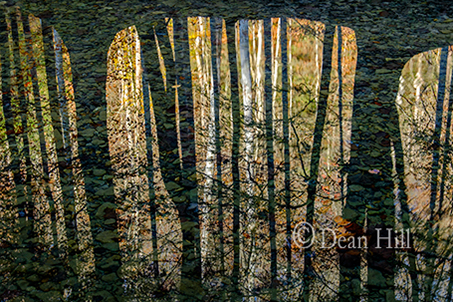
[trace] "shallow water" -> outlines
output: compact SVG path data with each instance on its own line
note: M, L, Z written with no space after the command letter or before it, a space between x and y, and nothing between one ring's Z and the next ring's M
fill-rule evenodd
M46 3L22 3L2 11L0 139L1 214L0 301L394 301L451 301L451 162L450 158L452 50L447 42L453 32L449 9L437 4L368 3L262 4L247 2L208 5L170 1L146 5L131 2L113 3Z

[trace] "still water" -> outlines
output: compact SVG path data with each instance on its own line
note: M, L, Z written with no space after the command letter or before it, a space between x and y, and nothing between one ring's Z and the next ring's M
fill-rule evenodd
M137 15L137 24L121 25L108 18L81 26L96 14L82 3L77 10L66 8L69 15L80 10L81 20L76 30L58 13L30 14L39 8L4 7L1 18L0 195L0 301L450 301L452 296L451 206L452 200L451 132L453 49L440 43L409 49L410 40L420 37L378 37L394 27L386 10L379 11L380 27L369 27L373 14L362 14L363 28L356 22L297 17L290 13L275 19L267 8L265 18L188 16L149 9L153 13ZM451 20L445 14L426 26L435 33L449 35ZM100 15L115 8L102 6Z

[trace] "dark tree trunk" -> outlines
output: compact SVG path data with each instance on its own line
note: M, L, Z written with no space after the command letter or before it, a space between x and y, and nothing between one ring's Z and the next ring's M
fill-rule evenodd
M322 71L321 78L321 85L317 107L313 143L311 152L310 169L310 176L308 181L307 196L306 222L312 225L314 221L315 205L316 192L317 188L319 171L319 166L321 151L321 146L325 123L326 118L327 102L329 95L329 91L331 79L331 70L332 52L334 32L334 28L328 24L326 24L324 35L323 46ZM312 251L311 246L304 250L304 282L303 286L304 294L304 301L308 302L310 299L310 287L314 277L314 273L312 265ZM304 240L309 240L313 234L307 234Z
M153 252L153 256L151 268L153 276L156 280L159 280L159 265L157 240L157 225L156 216L157 212L155 188L154 163L153 154L153 138L152 127L150 93L150 82L147 75L146 60L143 55L143 52L150 52L150 44L154 42L155 45L154 35L150 34L141 39L143 47L141 56L143 68L143 81L142 79L143 87L144 109L145 126L147 161L148 165L147 169L147 173L149 185L149 201L151 224L151 236ZM154 68L158 70L159 68L158 59L154 63L150 63L148 67Z
M183 295L187 300L194 299L202 299L203 293L201 276L202 272L201 265L200 235L199 222L197 180L196 172L195 139L194 120L192 90L192 83L190 67L190 56L188 39L187 18L181 18L179 19L174 19L174 40L176 60L175 61L175 76L179 87L177 92L179 108L179 123L182 154L182 158L181 185L184 189L177 195L182 195L183 203L177 204L180 218L183 235L183 247L181 291Z
M231 86L231 99L233 131L232 146L232 165L233 187L233 255L232 292L233 296L232 299L237 301L241 300L241 293L239 288L240 268L240 205L241 199L240 195L239 161L240 155L239 151L240 135L240 112L239 97L238 76L236 53L236 35L235 30L236 24L236 20L232 19L226 19L226 26L228 42L228 52Z
M273 112L272 72L272 37L271 35L272 23L271 19L264 19L264 32L265 72L265 91L264 95L265 99L266 129L266 154L267 158L268 202L270 253L271 251L270 259L271 297L271 301L276 301L277 299L275 287L276 287L277 275L277 256L276 233L276 223L275 219L276 213L275 190L275 185L274 176L275 172L274 157L274 135Z
M451 144L450 140L451 132L451 124L453 105L453 97L450 92L449 98L448 113L447 118L446 131L446 135L445 140L442 151L444 167L442 173L441 182L440 195L439 199L440 199L439 205L438 220L445 214L442 209L443 207L443 203L445 196L445 181L447 178L447 172L446 165L450 163L449 155L451 151ZM451 297L453 289L453 267L450 263L449 279L447 291L447 297ZM452 78L453 80L453 73Z
M289 127L290 123L290 108L288 105L288 94L290 87L289 88L288 71L288 52L287 47L288 43L287 32L287 23L286 18L281 18L281 41L282 83L282 94L283 128L284 156L284 187L285 193L284 198L285 202L286 222L286 248L287 276L288 281L291 277L291 260L292 256L291 249L292 232L291 225L291 189L290 166Z
M438 245L437 238L436 229L432 227L438 220L438 215L441 211L441 206L442 202L439 198L439 207L436 212L436 205L437 195L440 189L439 186L439 172L441 169L445 172L445 167L441 167L442 163L440 158L441 152L441 132L444 109L444 103L446 90L447 72L448 47L441 48L441 55L439 73L439 81L437 95L435 121L435 126L431 144L432 144L433 148L431 176L431 183L430 202L429 206L430 210L430 218L427 227L428 236L427 239L427 245L425 255L427 258L427 270L425 278L425 286L424 290L425 294L425 300L429 301L433 299L433 287L435 268L435 258L437 246Z

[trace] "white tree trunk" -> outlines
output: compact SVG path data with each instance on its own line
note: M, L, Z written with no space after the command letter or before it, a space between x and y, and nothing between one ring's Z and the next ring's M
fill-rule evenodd
M273 94L272 99L275 101L277 97L278 89L276 89L277 85L278 75L279 67L278 69L279 64L278 59L279 59L280 45L281 24L281 19L279 17L277 25L276 41L275 44L275 51L273 47L273 52L272 57L274 58L274 62L272 64L272 80Z
M417 123L420 113L421 99L421 91L423 83L423 77L421 72L422 68L421 67L422 60L422 56L420 53L418 56L418 60L416 77L414 83L415 88L416 92L415 98L414 117L414 118Z
M316 74L316 81L315 94L315 98L316 102L318 101L320 89L321 77L321 72L322 72L321 68L322 68L319 56L320 50L319 43L321 43L320 38L316 36L315 45L315 54Z
M205 173L204 186L203 201L200 205L201 216L200 214L201 226L200 230L201 240L202 272L204 276L210 265L207 259L210 250L209 239L209 204L212 197L213 154L211 136L210 132L212 124L211 116L206 114L211 106L207 98L211 91L210 84L206 82L208 77L206 65L206 53L205 49L206 47L204 22L204 18L198 16L197 21L198 27L196 31L195 46L195 50L197 67L198 83L199 111L201 116L200 121L201 134L202 139L200 152L205 154L201 154L201 158L205 156L204 169ZM208 125L208 129L207 140L205 130Z
M244 127L246 178L246 190L247 196L245 205L246 207L245 211L246 215L245 219L247 226L243 230L250 236L249 240L250 242L243 245L247 249L248 257L243 257L244 265L246 271L244 276L245 288L249 291L249 295L253 291L255 284L255 270L256 262L255 239L256 227L255 208L253 196L254 190L253 182L254 176L253 151L253 142L254 138L252 88L252 84L250 66L249 39L248 20L240 20L239 24L240 42L240 54L241 76L244 116Z
M260 126L255 129L257 131L256 135L255 144L255 163L259 163L260 165L264 165L263 159L266 155L265 154L266 139L264 134L265 130L264 93L264 80L263 76L264 72L264 57L263 50L264 52L263 36L264 32L263 25L263 20L255 21L255 26L257 29L257 38L253 40L256 41L253 51L256 52L254 64L255 74L254 82L255 94L255 109L256 123Z
M215 255L214 242L212 235L213 229L211 228L213 219L211 210L213 201L215 198L213 190L214 188L215 166L216 150L216 137L215 120L219 118L216 114L216 99L214 93L214 81L212 68L218 68L212 65L212 57L215 52L215 45L211 45L211 52L209 53L209 47L207 47L207 41L202 42L203 67L204 65L202 80L203 90L205 94L203 97L209 101L204 103L209 109L209 113L206 117L208 134L206 144L205 181L204 202L202 206L202 223L201 234L202 256L204 260L209 256ZM207 268L213 264L213 261L209 260L210 261L203 261L202 264L203 274L205 273ZM211 32L211 36L218 34L215 32ZM204 33L207 31L202 31L201 26L199 31ZM212 17L210 22L213 22ZM205 36L203 34L203 41Z

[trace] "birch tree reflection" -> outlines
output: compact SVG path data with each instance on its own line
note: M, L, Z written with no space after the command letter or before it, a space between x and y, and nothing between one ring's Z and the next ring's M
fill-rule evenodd
M11 293L10 289L17 283L20 290L37 286L42 278L60 281L67 280L61 286L50 283L44 287L50 294L36 293L36 297L66 297L76 290L76 283L87 285L89 275L93 272L92 243L85 197L83 177L78 156L78 152L75 104L73 96L70 61L68 51L57 32L51 28L43 29L39 19L31 15L22 15L18 7L5 12L2 23L2 105L3 135L2 146L4 150L4 180L2 187L2 220L4 224L2 228L2 244L8 249L2 269L6 273L2 281L3 291Z
M312 222L324 224L326 213L331 207L331 221L340 214L341 198L335 197L319 206L316 197L320 179L331 177L319 173L321 165L338 165L339 154L329 149L332 143L322 148L321 140L327 133L324 127L315 130L315 114L319 111L318 96L333 103L323 109L323 119L346 128L350 119L351 105L342 105L342 118L326 110L338 111L340 107L334 97L337 89L350 93L341 102L349 104L351 98L354 58L344 61L345 80L320 64L319 59L322 49L324 27L320 24L303 20L225 21L203 18L188 18L187 22L188 40L178 40L173 21L169 20L144 32L144 48L139 50L136 33L133 28L123 32L111 45L108 87L108 111L110 151L117 177L128 183L115 182L118 208L125 207L124 195L132 194L136 206L140 207L140 200L147 202L150 195L142 194L132 187L147 184L146 180L134 181L129 173L144 173L148 166L156 167L155 174L166 173L180 169L181 159L188 152L183 149L182 123L179 82L182 76L176 76L173 70L178 55L178 43L188 43L191 65L192 93L194 98L195 140L198 173L197 178L198 186L205 190L198 193L198 203L190 203L188 207L200 214L200 233L186 244L201 245L202 281L204 296L219 299L293 299L302 293L316 292L313 297L323 297L323 284L315 282L319 264L317 258L310 259L311 251L304 251L308 261L302 261L304 252L291 243L292 228L297 222L305 220L308 211ZM146 217L146 213L130 213L122 228L131 232L139 226L146 229L125 241L131 243L146 240L143 234L149 233L149 223L132 222L132 217ZM145 136L157 139L160 161L152 163L145 162ZM168 178L165 189L155 182L156 195L176 194L183 183L183 177ZM181 275L179 298L192 300L196 291L186 292L184 260L171 264ZM354 50L354 37L352 32L346 29L341 33L347 54ZM161 214L164 203L159 202L155 218L172 228L175 222ZM146 107L146 94L141 92L142 83L148 83L153 106ZM150 115L156 116L156 124L151 124L151 132L145 133L146 116L148 109ZM338 41L323 55L337 61ZM178 205L180 196L167 205L179 210L179 215L186 215ZM304 291L292 285L313 278ZM157 234L168 234L167 226L157 223ZM138 252L144 248L124 248L128 256ZM312 151L313 131L317 132L316 153ZM176 240L180 255L175 260L185 255L184 247ZM132 159L139 160L140 164L134 168L127 166ZM310 202L306 203L307 185L311 187ZM181 230L184 235L185 220L180 216ZM125 141L129 136L140 140L134 143ZM336 279L334 270L324 277ZM323 265L334 269L337 264L331 262ZM322 83L321 73L330 75ZM157 249L165 248L158 239ZM155 261L164 262L164 257L158 256ZM135 155L130 155L127 150L137 150ZM325 92L316 90L320 85L325 88ZM342 89L333 86L336 80ZM327 183L321 189L329 191ZM165 108L175 101L174 107ZM169 126L177 120L175 128ZM325 297L336 294L330 291ZM347 134L341 141L347 141Z
M134 301L343 301L360 300L449 301L453 290L450 236L451 170L451 48L447 46L418 54L405 62L380 57L382 68L375 69L373 41L359 40L365 30L295 18L270 18L262 20L205 17L155 16L151 21L118 29L97 52L107 56L85 66L79 49L90 48L85 35L79 44L42 20L13 7L3 12L1 25L0 188L1 300ZM413 247L399 250L393 243L386 249L377 248L376 230L386 227L411 228ZM347 241L364 235L369 242L368 249L331 244L333 239ZM310 232L296 233L300 222L310 223L315 230L332 229L324 241ZM94 73L96 85L105 85L105 91L90 89L88 78ZM298 238L315 239L312 246L303 246Z

